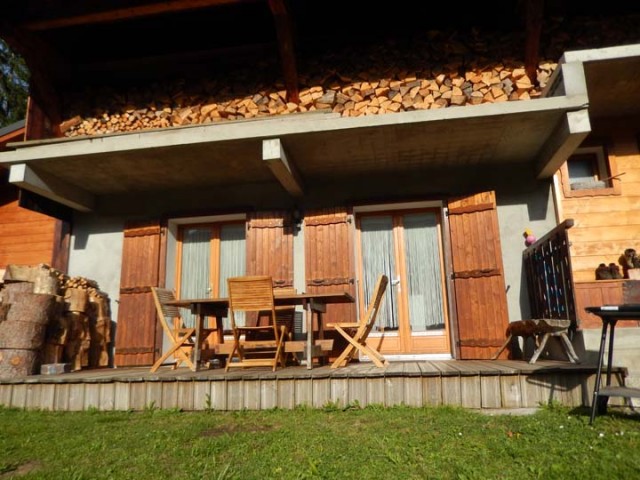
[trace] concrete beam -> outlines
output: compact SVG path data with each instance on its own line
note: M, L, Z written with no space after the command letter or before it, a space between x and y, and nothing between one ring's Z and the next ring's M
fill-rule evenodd
M291 161L286 154L280 139L276 138L272 139L263 140L262 156L274 175L289 194L295 197L303 197L303 186L294 164Z
M16 164L11 166L9 177L9 182L19 187L30 191L59 203L70 207L77 210L86 212L95 209L95 197L82 189L67 183L47 173L41 172L36 172L33 168L24 164Z
M535 164L536 168L535 174L538 179L550 178L566 161L574 152L591 131L588 111L587 108L572 112L567 112L559 124L543 146L539 154Z

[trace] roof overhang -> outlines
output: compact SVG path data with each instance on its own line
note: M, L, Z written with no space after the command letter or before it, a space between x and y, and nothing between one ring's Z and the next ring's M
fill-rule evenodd
M640 115L640 44L632 44L613 47L566 52L560 60L563 70L569 65L580 65L584 72L589 99L589 107L590 117L594 120L615 117L636 117Z
M0 128L0 151L5 149L6 144L19 141L24 139L25 131L25 120L20 121L16 122L2 128Z
M577 94L532 100L351 118L332 113L305 113L262 119L220 123L96 137L34 141L12 144L17 150L0 154L0 163L12 166L12 181L21 187L79 210L92 210L99 196L277 182L292 195L304 195L303 186L312 182L364 178L371 174L386 175L426 173L434 169L479 166L520 168L539 178L550 177L590 131L586 94Z

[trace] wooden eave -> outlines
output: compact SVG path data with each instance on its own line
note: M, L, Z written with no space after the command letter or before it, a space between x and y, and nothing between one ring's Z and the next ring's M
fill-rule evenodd
M0 132L0 151L5 150L7 144L13 142L19 142L24 140L25 130L24 122L20 122L21 126L9 132L5 133Z

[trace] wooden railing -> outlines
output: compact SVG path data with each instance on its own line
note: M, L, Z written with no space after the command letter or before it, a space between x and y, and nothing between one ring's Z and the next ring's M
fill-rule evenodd
M524 267L526 274L531 312L532 318L564 319L571 320L573 329L576 327L576 316L575 299L568 236L567 230L572 227L575 222L571 219L567 219L526 249L523 253Z

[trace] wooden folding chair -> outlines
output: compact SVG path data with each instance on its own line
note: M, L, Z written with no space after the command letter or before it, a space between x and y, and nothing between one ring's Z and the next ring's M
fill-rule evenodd
M245 276L228 278L229 312L234 344L226 364L225 371L235 367L271 366L274 372L278 365L285 367L284 342L288 335L287 326L277 323L277 310L290 310L291 307L275 307L272 279L270 276ZM237 315L242 312L247 313L255 312L260 317L267 317L267 324L245 325L239 325Z
M171 344L170 348L153 364L150 371L155 372L172 354L176 361L172 368L175 369L184 362L188 368L193 369L194 365L191 359L191 355L195 342L196 327L186 327L181 319L179 307L165 304L176 299L175 294L172 290L156 287L151 287L156 309L156 315L165 333ZM215 331L215 329L203 329L202 334L203 342L211 332ZM173 326L168 323L168 319L172 319Z
M377 316L388 282L388 277L385 275L380 275L376 284L366 312L360 318L359 322L345 323L329 323L326 327L334 327L349 343L332 364L330 368L335 368L346 366L348 362L352 360L355 354L359 352L367 356L373 361L376 366L381 368L389 364L382 354L367 345L367 339L375 323Z

